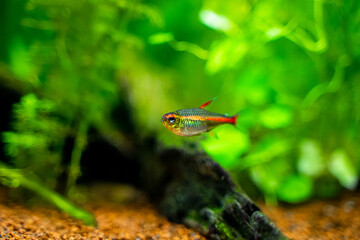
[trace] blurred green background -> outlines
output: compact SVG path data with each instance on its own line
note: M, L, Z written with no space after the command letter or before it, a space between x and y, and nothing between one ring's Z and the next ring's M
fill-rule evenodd
M194 141L228 171L250 196L263 195L267 203L276 204L278 200L291 203L302 202L312 198L337 196L343 189L356 190L360 169L360 2L356 0L240 0L218 1L181 0L177 1L84 0L80 1L66 0L5 0L0 2L0 84L3 89L20 93L22 98L12 106L12 117L2 119L5 123L1 137L7 161L17 169L23 169L36 175L36 180L53 190L62 173L67 172L67 191L71 191L81 171L79 162L83 151L86 147L89 131L93 128L106 134L112 134L114 127L125 133L129 128L120 119L131 119L135 131L131 133L141 139L151 136L156 137L165 146L181 146ZM210 109L215 112L233 114L240 112L237 126L224 125L214 130L215 137L207 134L190 138L176 136L161 125L160 118L164 113L184 108L196 107L217 96ZM69 135L74 138L70 164L63 164L64 142ZM8 165L0 169L0 179L4 185L15 186L19 184L11 178L5 177ZM131 108L114 116L112 112L125 101Z

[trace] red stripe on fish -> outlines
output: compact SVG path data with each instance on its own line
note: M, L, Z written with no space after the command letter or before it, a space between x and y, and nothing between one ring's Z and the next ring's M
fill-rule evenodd
M206 120L214 121L219 122L223 122L230 123L236 125L236 122L238 115L236 115L230 118L222 117L206 117Z

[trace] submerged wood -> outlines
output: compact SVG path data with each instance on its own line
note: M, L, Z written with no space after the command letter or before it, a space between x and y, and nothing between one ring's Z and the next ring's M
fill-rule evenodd
M158 179L156 187L152 186L148 189L150 194L162 213L168 217L172 221L183 223L202 232L211 239L287 239L267 217L234 183L229 174L206 154L200 152L194 153L190 153L177 149L163 150L156 160L158 163L151 166L161 165L163 174ZM148 176L154 176L151 174L156 169L148 169Z
M153 139L138 142L124 152L115 141L104 138L92 143L89 147L89 151L84 153L85 158L96 157L95 152L106 152L107 156L100 165L89 159L84 159L84 168L88 169L87 173L93 176L84 176L89 179L99 178L106 181L119 179L124 182L130 183L146 192L153 203L163 215L173 222L182 223L201 232L210 239L256 239L283 240L287 239L259 208L247 197L233 181L228 173L208 155L194 147L179 149L170 149L154 150L159 149L157 142ZM93 162L93 173L86 162ZM114 176L106 169L114 169ZM98 175L104 172L107 174Z

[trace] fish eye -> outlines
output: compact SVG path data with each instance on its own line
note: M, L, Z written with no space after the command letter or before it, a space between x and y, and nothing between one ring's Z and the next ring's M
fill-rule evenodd
M176 119L175 117L169 117L168 119L169 123L175 123Z

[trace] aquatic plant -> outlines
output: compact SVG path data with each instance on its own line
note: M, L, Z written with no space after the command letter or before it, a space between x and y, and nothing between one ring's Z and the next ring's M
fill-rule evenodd
M49 189L62 189L59 178L62 174L67 177L65 192L69 198L77 200L76 181L81 174L80 163L82 153L86 146L90 126L100 132L111 130L111 110L122 101L120 95L121 91L119 73L123 60L121 48L136 46L139 42L135 36L125 32L130 19L143 16L157 22L156 11L145 5L123 1L103 1L101 4L95 1L76 2L61 0L50 2L38 0L31 0L24 3L8 2L8 10L15 12L14 7L25 8L22 16L10 16L14 18L19 17L21 35L13 34L6 57L8 66L28 94L21 97L20 103L14 104L13 111L12 130L2 133L2 140L5 144L5 150L10 159L11 167L4 165L0 176L3 182L10 186L21 186L34 191L64 210L88 223L94 223L81 209L74 211L72 204ZM70 145L71 153L68 157L65 150L66 145ZM27 174L33 177L27 179Z

